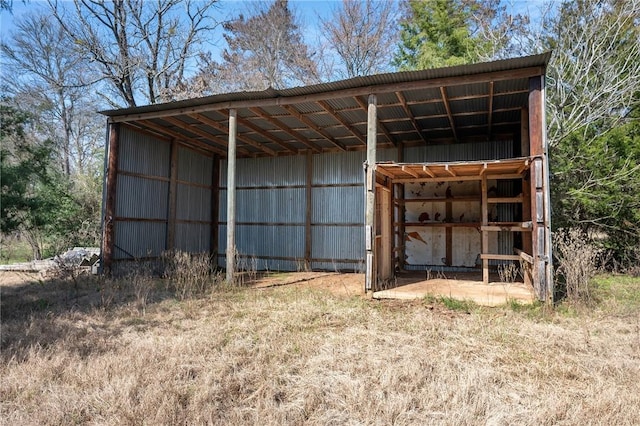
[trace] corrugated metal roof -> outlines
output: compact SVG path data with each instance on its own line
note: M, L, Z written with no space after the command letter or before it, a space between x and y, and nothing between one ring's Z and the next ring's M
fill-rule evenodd
M225 156L227 135L223 130L228 126L227 110L231 108L238 108L238 155L242 157L294 154L301 150L328 151L344 150L346 146L334 138L355 134L363 138L366 127L367 94L377 93L378 131L380 143L386 144L390 137L393 144L423 140L424 133L430 133L431 140L441 138L454 142L462 142L452 139L455 134L474 136L468 129L480 120L473 114L484 115L492 125L506 127L500 117L520 116L519 110L527 104L528 78L543 74L552 52L537 55L483 63L433 69L382 74L289 89L229 93L162 104L103 111L114 122L127 122L138 128L172 139L180 138L192 145ZM449 115L446 128L414 128L414 120ZM404 129L409 122L411 129L395 133L388 129ZM317 131L332 135L334 140L329 140ZM496 110L501 113L514 111L514 114L499 115ZM468 130L456 132L457 125ZM478 131L484 135L488 133L486 128ZM492 98L498 102L488 102Z

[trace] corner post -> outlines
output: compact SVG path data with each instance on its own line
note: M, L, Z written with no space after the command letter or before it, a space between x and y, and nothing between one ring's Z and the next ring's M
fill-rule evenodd
M116 206L118 163L119 141L120 127L119 123L110 123L109 128L109 137L107 151L106 188L105 210L103 230L102 265L103 271L107 274L111 274L113 258L113 251L115 243L115 228Z
M375 192L376 188L375 171L376 156L377 134L377 96L371 93L368 98L367 123L367 159L365 165L366 178L365 187L366 198L365 211L365 237L366 259L365 291L371 291L375 286L376 282L375 259Z
M532 254L534 259L533 274L534 287L540 300L549 303L553 303L553 283L551 273L551 247L550 208L549 203L550 195L545 124L544 75L529 78L529 132L530 154L533 158L530 173L531 213L532 227Z
M230 283L233 282L235 274L235 248L235 236L236 202L236 184L235 180L236 174L236 155L237 119L237 113L236 109L229 109L229 116L228 152L227 165L227 233L226 256L226 281Z

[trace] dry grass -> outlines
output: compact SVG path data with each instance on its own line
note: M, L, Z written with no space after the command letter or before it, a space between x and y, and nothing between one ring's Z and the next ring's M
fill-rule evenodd
M544 312L543 308L472 308L469 313L450 310L438 302L377 302L361 297L338 297L327 292L287 286L264 289L217 289L198 299L179 300L162 292L162 282L146 299L146 313L141 314L134 290L121 283L119 296L102 305L100 281L84 282L74 297L61 297L65 283L13 284L2 286L1 416L5 424L494 424L635 424L640 413L640 280L631 279L622 284L631 293L631 305L605 304L600 310ZM615 280L605 289L610 296L619 283Z

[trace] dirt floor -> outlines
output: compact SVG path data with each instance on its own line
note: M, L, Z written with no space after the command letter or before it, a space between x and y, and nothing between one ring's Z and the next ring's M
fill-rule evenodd
M502 305L514 300L520 303L533 303L535 299L532 289L521 282L509 283L503 283L499 281L497 276L491 276L492 281L488 285L482 284L482 277L480 273L453 273L428 279L423 272L403 273L392 283L393 287L367 295L364 291L364 274L345 274L326 272L297 272L295 273L278 273L259 278L253 287L258 288L269 288L286 285L326 290L341 296L371 296L375 299L420 299L426 296L445 297L461 300L469 300L481 306L495 306Z
M461 300L468 300L482 306L496 306L505 304L513 300L523 303L532 303L535 299L532 289L521 283L502 283L492 276L493 281L488 285L482 284L481 274L465 273L458 273L426 279L423 272L404 273L397 278L393 284L395 287L367 294L364 290L365 274L326 272L282 272L259 276L251 286L257 289L266 289L284 286L313 289L327 291L338 296L347 297L359 296L364 298L409 300L423 298L427 296L444 297ZM34 273L7 271L0 271L0 285L9 286L42 281L44 276L40 273Z

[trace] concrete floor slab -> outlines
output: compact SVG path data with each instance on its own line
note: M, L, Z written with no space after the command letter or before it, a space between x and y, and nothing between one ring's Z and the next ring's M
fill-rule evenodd
M505 283L493 279L488 285L482 283L481 275L469 273L460 274L450 277L440 277L433 279L425 279L424 274L401 275L397 280L397 287L379 291L373 293L373 298L380 299L419 299L429 295L437 297L447 297L458 300L468 300L482 306L496 306L505 304L512 300L525 304L532 303L536 300L533 289L521 282Z

